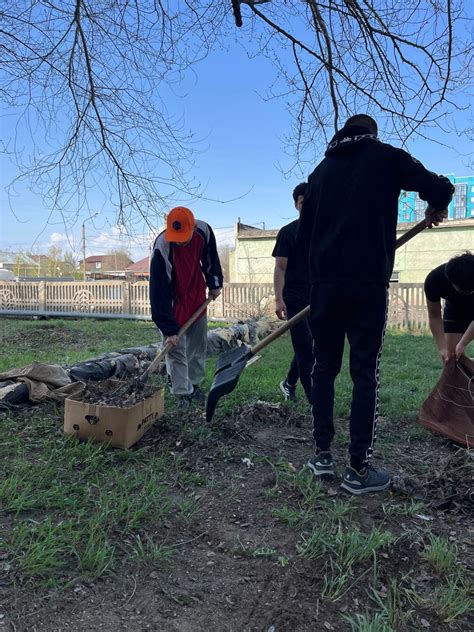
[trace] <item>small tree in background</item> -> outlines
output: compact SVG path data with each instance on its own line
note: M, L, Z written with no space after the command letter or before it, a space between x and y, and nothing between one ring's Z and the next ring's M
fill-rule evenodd
M224 282L229 283L231 279L230 262L230 253L234 251L234 248L228 244L218 246L218 252L224 278Z

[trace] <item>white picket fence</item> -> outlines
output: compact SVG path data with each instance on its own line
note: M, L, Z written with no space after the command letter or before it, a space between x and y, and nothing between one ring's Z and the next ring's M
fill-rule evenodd
M0 315L86 317L151 319L148 290L148 282L111 281L63 282L33 281L26 282L0 281ZM273 314L274 304L273 286L269 284L225 284L221 296L208 307L208 314L210 318L233 319L246 319ZM390 298L389 321L390 326L402 329L426 329L428 322L423 284L403 284L393 283L390 288Z

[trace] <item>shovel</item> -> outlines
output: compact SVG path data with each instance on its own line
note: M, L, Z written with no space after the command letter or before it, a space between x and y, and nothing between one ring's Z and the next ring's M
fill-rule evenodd
M138 379L139 383L143 386L147 381L149 377L158 367L161 361L174 346L172 343L168 342L160 352L155 357L148 367ZM186 323L182 325L177 335L178 341L195 321L196 321L214 298L215 297L208 297L204 303L195 311Z
M246 344L223 354L218 357L214 379L208 394L207 402L206 417L207 421L211 421L219 399L233 391L237 384L241 374L249 361L252 358L260 351L282 335L296 324L309 315L310 307L309 305L293 317L250 349ZM416 225L399 238L396 242L396 248L399 248L426 228L426 221L423 220Z

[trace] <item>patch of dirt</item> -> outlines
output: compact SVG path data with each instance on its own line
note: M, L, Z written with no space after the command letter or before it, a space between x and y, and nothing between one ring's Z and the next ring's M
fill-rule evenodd
M415 478L403 475L396 476L393 482L393 488L401 493L429 503L436 510L447 510L459 513L471 513L474 505L474 451L461 448L452 454L448 454L445 458L440 461L436 470L428 472Z
M286 505L297 508L302 500L300 490L276 485L275 465L283 461L299 472L312 452L310 419L286 405L260 402L240 408L234 416L213 422L210 440L196 441L196 433L206 425L204 412L194 410L178 419L169 415L151 429L137 447L156 454L167 448L181 456L181 467L200 474L206 483L193 491L197 509L189 523L157 525L155 541L175 544L175 556L169 569L143 569L124 562L108 578L94 582L76 581L67 589L42 593L31 583L8 583L8 574L0 579L0 599L4 605L3 629L19 631L130 631L153 630L163 632L300 632L351 629L342 616L377 609L368 596L370 584L383 596L392 579L410 575L410 586L423 594L431 594L441 578L419 563L418 550L431 531L456 541L464 561L472 530L472 507L459 512L455 502L441 510L433 505L427 514L401 515L384 511L384 505L397 505L406 500L407 489L349 499L338 487L346 459L346 446L341 438L341 420L334 448L338 477L324 485L324 498L332 503L350 502L353 527L368 530L375 526L391 531L399 540L377 560L377 576L373 578L356 566L340 599L331 601L320 596L331 571L326 559L308 561L298 556L296 546L301 540L301 528L292 528L275 517L274 510ZM463 481L465 464L457 448L433 435L415 444L409 435L414 425L397 419L397 439L387 452L386 466L394 475L419 475L419 462L430 463L431 482L425 485L427 502L439 498L440 483L434 484L436 473L445 472L445 479ZM415 606L411 630L428 629L432 632L446 632L453 629L431 611ZM470 628L465 617L457 623L459 630ZM324 520L324 504L320 516Z
M81 350L88 347L96 336L92 331L88 333L70 329L52 324L39 325L33 329L24 329L23 331L15 333L8 341L10 345L15 347L20 351L42 350L50 348L54 348L63 347L72 350Z

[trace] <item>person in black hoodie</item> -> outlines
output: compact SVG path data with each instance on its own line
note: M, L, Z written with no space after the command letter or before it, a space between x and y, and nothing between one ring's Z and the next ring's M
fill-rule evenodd
M309 177L297 237L298 244L309 261L311 289L310 323L313 332L315 360L312 378L312 407L316 453L307 463L316 476L334 475L333 462L330 449L334 434L333 415L335 378L340 371L346 334L350 345L350 370L353 386L350 426L350 465L346 471L341 487L351 493L358 494L386 489L391 484L388 473L371 465L378 411L379 365L386 323L388 302L388 286L394 264L398 200L401 190L417 191L421 199L427 201L426 218L429 226L436 225L448 215L446 210L455 189L447 178L432 173L406 152L378 140L376 121L367 115L354 115L335 135L329 144L323 160Z

